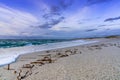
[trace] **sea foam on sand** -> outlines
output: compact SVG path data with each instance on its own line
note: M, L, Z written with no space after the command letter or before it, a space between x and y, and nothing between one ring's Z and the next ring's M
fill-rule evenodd
M42 51L54 49L62 48L76 46L87 44L98 42L99 41L94 41L80 40L75 40L73 41L60 42L54 43L50 43L36 46L32 46L34 45L30 46L19 47L11 48L5 48L7 49L1 48L0 51L0 66L8 64L14 62L17 58L18 57L23 54L26 54L34 52Z

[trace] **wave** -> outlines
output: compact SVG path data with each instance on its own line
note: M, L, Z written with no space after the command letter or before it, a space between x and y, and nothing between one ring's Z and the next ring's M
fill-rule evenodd
M35 45L39 45L49 43L60 42L65 41L67 40L55 39L44 39L38 40L40 39L36 40L26 40L28 39L24 40L20 40L16 39L15 40L13 39L9 39L11 40L7 39L5 40L0 40L0 48L5 48L18 47L26 46Z

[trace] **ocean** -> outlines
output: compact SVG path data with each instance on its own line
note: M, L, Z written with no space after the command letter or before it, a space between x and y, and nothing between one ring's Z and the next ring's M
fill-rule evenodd
M69 41L65 39L1 39L0 42L0 48L5 48L18 47L27 46L36 45L40 45L50 43L60 42L65 41Z
M18 57L23 54L28 54L34 52L49 50L54 49L69 47L82 45L87 44L98 42L99 41L95 41L81 40L63 40L59 39L61 40L57 39L58 40L48 39L47 40L45 39L43 40L0 40L0 66L1 66L12 63L13 62L15 62Z

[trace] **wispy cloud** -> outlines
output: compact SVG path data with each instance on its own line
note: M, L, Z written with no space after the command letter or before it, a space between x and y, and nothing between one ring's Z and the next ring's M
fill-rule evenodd
M119 20L120 18L120 16L112 18L109 18L104 20L104 22L112 21Z
M31 28L29 26L33 25L39 22L37 18L31 14L27 12L17 10L4 5L1 5L0 8L0 28L1 26L0 31L1 31L0 35L10 35L11 36L20 35L21 32L25 30ZM29 35L28 33L27 35Z
M55 25L56 25L61 22L64 18L65 17L61 17L57 19L51 19L50 21L38 26L40 28L45 28L43 29L47 28L51 28Z
M98 29L87 29L89 30L84 30L87 32L96 31Z
M40 28L51 28L63 21L65 19L65 15L64 17L63 12L67 9L72 5L74 1L72 0L59 0L58 2L60 3L57 5L52 4L54 5L47 5L46 2L45 4L43 0L42 5L44 5L42 10L44 13L42 16L43 20L44 18L45 20L46 21L38 26Z

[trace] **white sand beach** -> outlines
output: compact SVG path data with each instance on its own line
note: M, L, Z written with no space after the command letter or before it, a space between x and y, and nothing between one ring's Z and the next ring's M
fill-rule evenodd
M10 66L9 70L8 68L8 65L0 67L0 80L120 80L120 38L111 38L109 39L100 39L100 42L98 42L90 44L82 45L74 47L64 48L60 49L56 49L47 51L43 51L29 54L25 54L20 56L15 63L11 63Z

